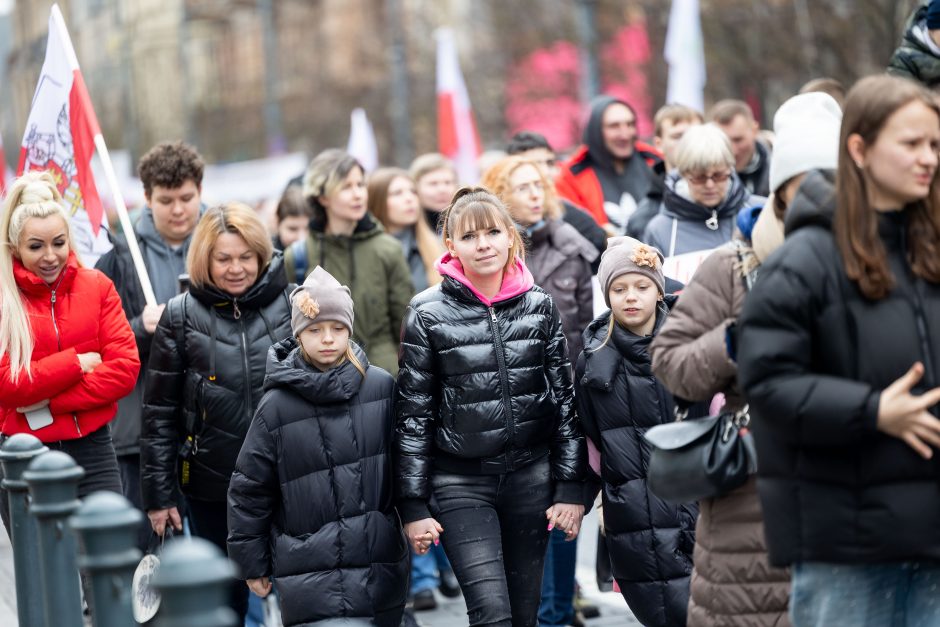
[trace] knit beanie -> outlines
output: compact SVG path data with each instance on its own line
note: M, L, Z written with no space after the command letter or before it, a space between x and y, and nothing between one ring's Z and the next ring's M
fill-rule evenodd
M770 191L774 192L792 177L814 169L835 169L837 165L838 149L842 112L837 102L826 93L812 92L795 96L786 101L777 111L774 117L775 140L770 165Z
M931 0L928 7L926 18L926 25L928 30L935 30L940 29L940 0Z
M625 236L608 239L607 248L602 255L597 275L602 289L605 302L610 308L609 291L611 283L617 278L628 273L638 273L646 276L654 282L661 294L665 295L665 281L663 271L664 257L660 251L633 238Z
M352 332L354 318L353 303L349 288L340 284L334 277L318 265L306 278L303 285L296 287L290 295L291 307L291 324L293 335L298 336L303 330L316 323L326 321L334 321L342 323Z

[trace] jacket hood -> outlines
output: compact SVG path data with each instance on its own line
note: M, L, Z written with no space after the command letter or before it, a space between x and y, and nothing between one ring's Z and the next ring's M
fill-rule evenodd
M600 168L615 173L614 158L607 148L603 139L602 126L602 117L607 108L614 104L622 104L635 112L634 108L621 99L610 96L600 96L592 100L589 118L584 130L582 140L584 145L571 157L572 172L577 173L588 167ZM636 140L634 144L634 152L630 158L639 157L646 160L647 165L652 168L661 161L658 151L641 141Z
M347 361L326 371L321 371L304 360L297 338L290 337L272 346L268 352L268 359L264 387L265 391L277 388L288 388L314 405L347 402L359 392L364 378L351 362ZM365 354L358 345L350 340L350 347L364 369L368 369L369 363Z
M571 225L559 219L560 220L547 220L543 227L529 232L519 227L529 241L533 249L546 244L554 246L563 255L567 258L581 256L589 263L593 262L600 254L598 250Z
M590 323L583 333L584 351L586 359L583 384L589 385L593 384L602 388L615 378L621 357L635 364L651 368L651 360L649 346L667 320L669 311L679 299L673 295L669 295L657 305L656 318L653 333L649 336L637 336L615 323L610 340L605 345L612 312L608 310L601 314Z
M521 260L517 258L512 268L504 273L503 281L500 290L492 299L488 299L476 289L464 273L462 264L448 252L443 255L435 264L436 269L444 277L449 277L467 289L480 301L488 306L519 296L533 287L535 283L532 274Z
M819 226L829 230L832 226L836 203L835 190L835 170L815 170L809 172L797 191L793 201L786 213L784 221L785 236L788 236L801 228L808 226Z
M53 284L48 284L40 277L27 269L18 258L13 257L13 271L14 279L19 289L29 295L49 295L53 289L58 290L67 290L72 284L80 266L78 258L74 251L70 251L66 261L66 264Z
M281 252L275 252L269 265L259 276L255 283L241 296L235 297L210 284L201 287L191 286L189 290L194 297L205 305L219 309L230 310L233 314L236 301L239 309L248 309L255 310L262 309L283 293L288 286L288 282L283 263L283 256Z
M357 240L366 239L377 235L385 231L378 221L373 219L371 215L367 212L358 222L350 239ZM326 238L326 220L321 218L314 217L310 220L309 225L310 231Z
M748 201L750 194L737 175L732 173L731 186L728 193L718 206L711 208L707 208L683 196L673 187L667 186L665 190L663 213L667 217L693 221L704 221L711 217L713 212L717 212L717 217L721 219L735 217L737 213Z

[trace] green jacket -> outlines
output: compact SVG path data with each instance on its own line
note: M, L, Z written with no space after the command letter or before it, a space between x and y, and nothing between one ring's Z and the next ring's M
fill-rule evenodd
M352 236L335 236L324 233L324 226L312 222L308 238L289 247L285 252L285 267L289 281L299 283L297 256L305 253L305 262L300 263L305 277L319 264L342 284L350 288L354 306L354 326L352 339L364 349L370 362L397 376L398 368L398 351L401 323L414 290L409 269L398 240L385 233L380 225L368 215L359 222Z
M895 51L888 65L887 73L915 80L932 89L940 85L940 57L934 54L930 49L917 35L915 29L926 22L928 6L924 5L916 9L909 19L900 45Z

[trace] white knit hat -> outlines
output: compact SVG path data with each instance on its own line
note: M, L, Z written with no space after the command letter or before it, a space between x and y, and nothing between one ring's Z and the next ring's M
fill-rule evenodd
M770 191L774 192L792 177L814 169L833 169L837 167L838 149L842 112L837 102L826 93L812 92L795 96L786 101L777 111L774 117L774 127L775 137L770 166Z

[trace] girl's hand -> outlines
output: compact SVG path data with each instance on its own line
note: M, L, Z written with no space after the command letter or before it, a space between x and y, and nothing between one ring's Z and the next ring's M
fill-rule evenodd
M271 592L272 586L271 580L267 577L251 579L246 580L246 584L254 594L261 598L266 597Z
M101 364L102 360L100 354L96 352L89 352L87 353L78 354L78 357L82 371L86 374L92 372L94 368Z
M415 553L420 555L428 552L432 543L437 546L440 535L443 531L442 527L433 517L407 523L404 526L405 534Z
M930 445L940 448L940 421L927 410L940 402L940 387L932 389L919 396L912 395L910 391L923 376L924 368L920 362L916 362L910 370L882 391L879 401L877 424L879 430L892 436L901 439L925 459L929 459L934 455Z
M575 539L579 532L584 513L584 505L577 504L556 503L551 507L546 510L546 516L549 522L548 527L549 532L556 527L566 532L566 541L571 541Z

